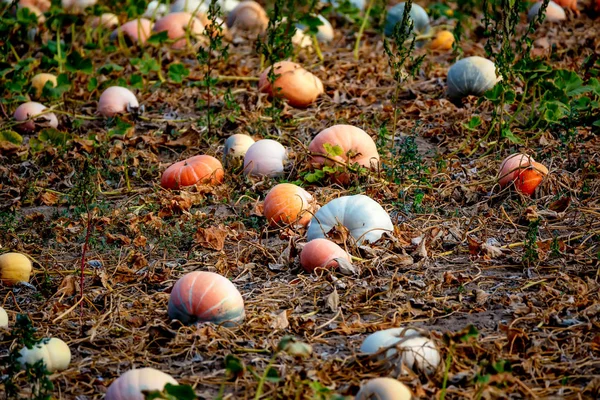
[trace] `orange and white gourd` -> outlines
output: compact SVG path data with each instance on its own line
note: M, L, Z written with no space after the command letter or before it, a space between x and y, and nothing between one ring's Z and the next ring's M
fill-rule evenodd
M231 326L241 323L245 315L243 298L233 283L226 278L216 273L201 271L194 271L185 275L175 283L170 296L168 306L168 314L170 318L178 320L185 324L192 324L198 322L209 322Z

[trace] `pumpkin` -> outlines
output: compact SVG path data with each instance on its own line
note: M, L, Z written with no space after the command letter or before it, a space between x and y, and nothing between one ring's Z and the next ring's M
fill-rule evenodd
M350 5L351 5L361 11L365 10L365 4L366 6L365 0L349 0ZM328 3L337 8L345 1L343 0L322 0L323 3Z
M94 17L90 20L90 24L92 28L96 28L101 27L107 29L112 29L116 28L119 24L118 18L115 14L109 13L104 13L99 16Z
M312 155L311 160L311 165L315 168L319 168L324 165L344 165L348 163L352 164L356 163L363 167L370 169L378 169L380 157L376 145L372 139L366 132L359 128L351 125L345 125L341 124L332 126L320 132L311 142L308 148ZM349 180L349 176L341 174L337 179L342 183L347 183ZM332 154L326 150L329 147L341 154Z
M32 271L32 264L29 258L23 254L14 252L11 252L0 255L0 280L6 285L11 286L19 282L29 282Z
M564 9L568 9L572 10L578 17L580 15L580 11L578 9L577 4L577 0L555 0L554 2L558 5L562 7Z
M187 325L200 321L233 326L242 322L245 315L243 298L233 283L226 278L216 273L203 271L194 271L185 275L175 283L170 296L168 306L168 314L171 319L176 319Z
M232 166L236 167L240 165L247 151L255 142L253 138L247 135L243 134L234 134L227 139L225 143L224 149L223 160L225 167Z
M287 150L279 143L273 140L268 139L264 139L256 142L249 147L244 157L244 174L254 176L268 176L273 177L282 175L284 171L284 164L287 160Z
M169 13L169 9L166 4L161 4L158 0L154 0L149 2L143 15L142 16L149 19L155 19L163 17ZM176 10L179 11L189 11L187 10ZM172 7L176 4L173 3Z
M148 391L163 390L167 383L177 386L178 382L174 378L167 374L153 368L142 368L138 369L133 369L128 371L112 382L106 393L105 400L143 400L146 398L141 391Z
M7 313L4 309L5 308L0 307L0 328L8 328L9 324L8 314Z
M38 98L42 96L44 86L49 81L52 87L57 87L57 78L55 75L47 73L41 73L34 76L31 81L31 85L34 89L35 96Z
M110 36L110 40L116 40L120 34L121 34L132 43L137 43L144 44L149 37L151 36L153 24L151 21L145 18L141 18L126 22L120 27L113 31Z
M534 161L532 157L524 154L512 154L503 160L499 169L498 180L499 185L503 188L513 183L517 191L529 196L531 196L547 174L548 170L544 165Z
M19 352L18 362L23 366L28 365L33 365L42 359L47 371L52 372L64 370L68 368L71 360L71 352L67 344L59 338L51 338L49 339L43 339L29 350L27 347L22 348Z
M17 3L20 8L24 7L26 8L35 9L42 13L48 12L50 10L51 6L51 1L47 0L21 0ZM9 0L8 1L4 1L4 3L11 3L11 1Z
M327 239L321 238L317 238L307 243L302 249L300 256L300 263L304 270L311 272L318 268L334 268L338 266L338 259L344 259L351 263L351 258L348 253L335 243Z
M306 226L310 221L312 217L312 213L316 208L316 203L312 195L302 188L296 185L289 183L283 183L277 185L270 190L264 201L264 205L263 214L266 218L270 226L284 226L292 224L296 226Z
M344 196L331 201L319 209L311 221L307 233L308 241L319 238L324 238L332 228L339 224L347 228L351 236L356 240L359 245L365 242L372 243L380 239L384 232L393 232L394 227L388 214L376 201L364 195Z
M299 64L288 61L282 61L274 64L275 79L274 84L275 90L273 90L269 77L270 66L260 75L258 87L260 91L266 93L271 97L275 95L281 98L285 98L292 107L303 108L308 106L314 102L320 94L324 93L324 88L320 79L300 66Z
M413 3L409 13L409 19L413 21L413 34L420 35L427 34L431 28L429 18L426 11L419 5ZM389 9L387 15L385 23L384 31L387 36L391 36L393 34L395 26L401 22L403 18L404 9L406 2L401 2Z
M188 12L176 12L167 15L157 20L153 28L154 32L159 32L166 31L170 40L175 40L171 47L174 49L182 49L186 47L188 34L190 39L196 39L201 36L204 31L204 27L200 20Z
M62 0L61 2L63 9L72 12L76 13L80 13L87 8L95 5L98 0Z
M13 116L16 121L24 121L24 122L16 126L16 129L24 133L30 133L42 128L48 127L57 128L58 126L58 120L54 113L44 112L48 109L43 104L35 102L27 102L20 105L14 112Z
M161 187L168 189L179 189L183 187L190 186L200 183L207 183L213 185L222 183L224 178L224 171L222 165L218 159L208 155L198 155L182 161L177 162L168 167L164 172L161 179Z
M477 56L473 56L459 60L449 68L447 80L447 93L450 99L454 100L458 100L469 95L479 96L495 86L495 84L502 78L496 77L496 69L494 63L487 59Z
M390 347L385 354L380 358L389 358L395 356L399 349L402 353L398 363L416 372L422 372L426 374L431 374L438 368L441 358L439 351L434 342L430 339L422 335L417 330L409 328L393 328L376 332L366 337L360 348L360 352L366 354L376 354L382 349Z
M202 0L177 0L172 3L170 9L171 13L182 12L186 12L194 14L200 13L204 13L208 12L208 6L210 3L210 1Z
M411 400L412 396L411 390L405 385L396 379L390 378L376 378L370 380L363 386L357 394L355 400L370 400L374 399L381 400Z
M436 50L443 51L452 49L455 38L453 33L446 30L444 30L437 33L435 37L432 41L430 45L430 49Z
M255 33L261 33L267 30L269 19L263 7L257 2L250 0L240 2L228 15L226 23L228 28L233 29L233 28L244 31L249 31Z
M334 36L334 31L332 26L330 22L326 18L321 15L317 15L322 24L318 26L318 32L316 33L316 37L319 42L329 42L333 40ZM300 23L295 26L303 32L308 30L308 27Z
M548 5L545 11L545 20L552 22L558 22L566 19L566 14L563 8L557 4L553 1L549 1ZM535 18L538 14L543 3L541 1L532 5L528 13L528 20L530 21Z
M139 104L137 98L129 89L118 86L113 86L104 90L100 97L98 104L98 113L105 117L113 117L118 114L129 112L133 109L138 108Z

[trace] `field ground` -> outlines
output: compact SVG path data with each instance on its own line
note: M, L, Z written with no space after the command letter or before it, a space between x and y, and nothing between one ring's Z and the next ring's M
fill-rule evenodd
M370 332L402 325L427 329L441 349L443 364L432 376L399 376L420 398L439 398L444 390L447 399L545 398L588 399L600 397L600 137L585 124L565 130L559 123L539 129L513 123L520 145L489 132L494 105L470 97L460 109L445 98L446 74L455 57L452 52L432 52L426 45L413 52L426 57L416 75L401 84L395 144L385 132L392 132L394 80L383 49L382 36L368 27L362 40L359 61L352 56L358 26L338 17L334 42L321 45L322 63L314 52L299 51L295 60L322 79L326 93L308 109L285 108L276 121L264 112L271 103L250 78L260 75L260 59L251 40L236 39L229 48L230 58L214 63L213 123L206 125L206 89L200 86L206 70L190 51L171 52L167 46L93 49L86 44L85 29L62 32L66 41L92 61L93 72L70 71L70 89L53 101L66 141L41 140L36 134L23 135L22 145L0 142L0 252L20 251L35 259L31 284L0 289L1 304L14 323L16 313L27 313L41 336L63 338L74 355L69 369L52 375L56 398L100 399L111 381L133 367L150 366L171 374L181 383L192 385L201 398L252 398L281 338L289 334L313 347L312 355L301 360L279 353L272 364L280 379L264 383L263 398L331 398L334 393L352 397L369 377L396 376L390 366L357 356L361 342ZM303 229L270 229L262 215L261 203L270 188L280 181L297 182L315 196L320 206L341 195L363 193L378 201L390 213L396 230L375 245L348 247L358 271L354 276L333 271L316 275L303 272L297 258L306 235ZM222 186L199 185L179 192L160 188L160 173L173 162L201 153L221 158L224 140L234 132L278 140L290 150L290 161L283 179L248 179L240 170L228 171ZM188 271L216 271L232 280L244 297L246 316L238 329L205 324L183 326L167 317L168 295L175 281ZM338 123L355 124L373 136L386 168L356 177L348 188L324 181L307 183L309 141L322 129ZM600 50L600 18L590 12L559 24L545 23L535 31L533 52L554 67L581 72L584 60ZM495 179L501 159L516 151L526 151L551 171L532 199L497 187ZM106 120L94 114L101 88L120 81L128 85L141 76L142 82L136 93L144 113ZM14 37L14 54L3 55L3 68L20 58L27 79L40 71L39 63L50 65L56 32L43 28L32 47ZM464 56L485 55L485 39L475 17L470 19L460 45ZM21 97L4 90L2 131L10 129L10 117ZM166 71L172 63L181 63L190 71L180 84ZM225 356L234 355L246 368L235 376L225 368ZM80 303L80 266L86 237L84 294ZM4 361L13 339L4 331L1 354ZM432 26L453 25L454 20L440 16ZM23 375L18 376L24 394L31 390ZM470 130L466 126L477 115L482 123ZM15 73L12 69L0 79L0 87ZM149 60L156 60L163 83ZM535 113L535 105L525 104L526 111Z

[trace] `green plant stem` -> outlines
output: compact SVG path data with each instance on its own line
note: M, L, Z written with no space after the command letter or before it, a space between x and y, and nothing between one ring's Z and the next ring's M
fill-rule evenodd
M265 370L259 380L256 393L254 398L255 400L259 400L262 395L263 391L263 388L267 378L267 375L269 371L273 365L279 353L277 351L271 358Z
M321 62L325 61L318 41L316 35L312 34L311 34L313 45L314 48L317 55Z
M444 400L445 398L449 376L449 372L452 360L452 356L453 346L451 346L445 361L445 365L443 378L442 387L440 395L439 400Z
M355 60L359 60L359 52L360 42L364 31L368 22L369 17L374 1L375 0L370 0L367 7L364 17L358 32L357 35L354 47L354 56Z
M61 40L60 37L60 29L57 29L56 33L57 39L57 58L59 74L60 74L64 72L64 70L63 66L64 62L62 58Z

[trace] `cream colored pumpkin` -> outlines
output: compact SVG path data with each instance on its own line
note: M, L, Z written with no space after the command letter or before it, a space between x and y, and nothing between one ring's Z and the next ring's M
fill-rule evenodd
M376 332L368 336L363 342L360 348L360 353L371 354L375 354L381 349L396 345L398 347L392 347L381 357L390 358L397 354L398 348L402 351L402 356L398 359L402 365L416 372L420 371L427 374L431 374L438 368L441 358L439 351L432 340L424 336L415 329L407 328L394 328Z
M46 341L46 339L29 349L26 347L20 350L18 361L23 366L28 365L32 365L42 360L48 372L60 371L67 369L71 360L71 352L67 344L59 338L51 338Z
M106 393L105 400L144 400L145 396L141 392L145 390L151 391L164 389L167 383L177 385L178 383L174 378L167 374L153 368L141 368L127 371L113 382Z
M233 166L234 167L239 166L245 155L248 150L255 142L253 138L247 135L243 134L234 134L227 139L224 146L223 163L225 167Z
M0 255L0 280L6 285L11 286L19 282L29 282L32 270L32 264L30 260L26 255L19 253L7 253Z
M7 328L9 324L9 321L7 312L1 307L0 308L0 328Z
M395 379L386 377L384 378L376 378L369 381L362 387L356 396L355 400L411 400L413 394L407 386Z
M384 232L393 232L394 227L388 214L376 201L364 195L344 196L331 201L317 211L310 223L307 233L307 237L308 241L318 238L325 238L327 234L335 226L340 224L346 227L349 231L351 236L356 240L359 245L365 242L372 243L380 239Z

